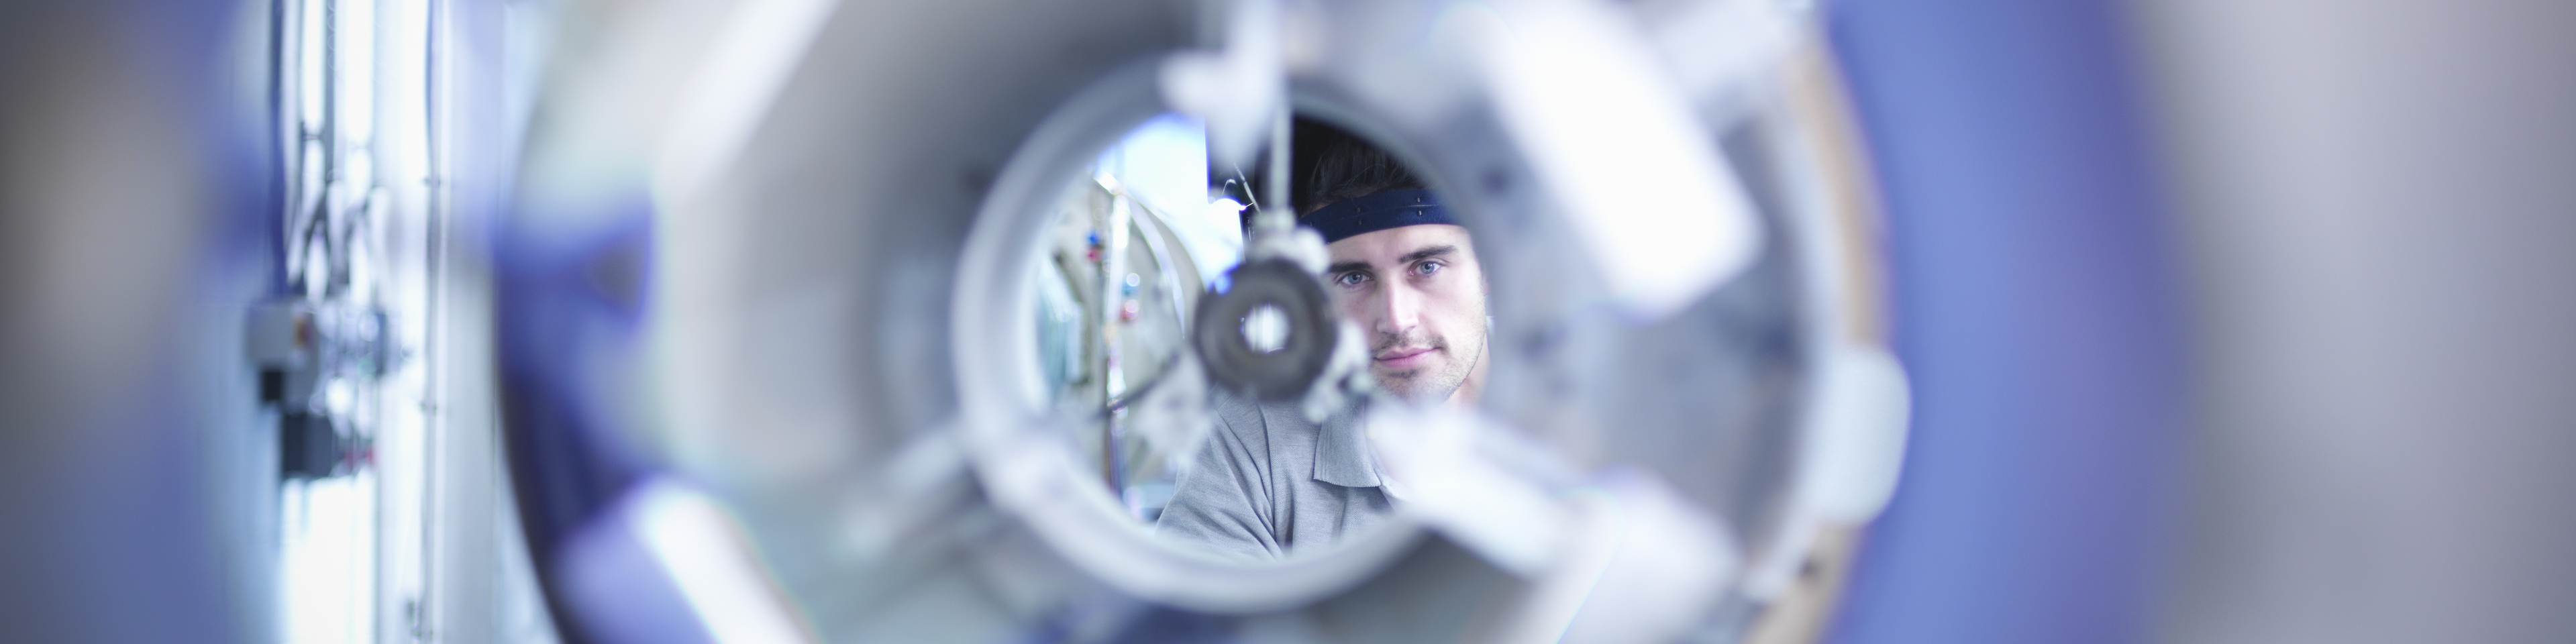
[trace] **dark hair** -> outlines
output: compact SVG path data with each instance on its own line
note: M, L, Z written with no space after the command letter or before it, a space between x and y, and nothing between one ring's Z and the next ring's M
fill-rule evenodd
M1399 161L1384 150L1341 128L1323 122L1300 117L1292 124L1291 171L1292 205L1297 213L1304 214L1336 201L1365 196L1391 190L1427 187Z

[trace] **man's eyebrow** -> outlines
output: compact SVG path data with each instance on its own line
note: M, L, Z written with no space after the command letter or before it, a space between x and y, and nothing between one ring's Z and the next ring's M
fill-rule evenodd
M1405 255L1398 260L1398 264L1409 264L1420 260L1452 254L1459 250L1455 245L1439 245L1422 248Z
M1425 259L1449 255L1457 252L1458 248L1453 245L1439 245L1421 248L1403 256L1394 263L1401 264L1408 264ZM1347 272L1368 270L1372 267L1367 262L1350 261L1332 264L1325 270L1325 274L1338 274Z

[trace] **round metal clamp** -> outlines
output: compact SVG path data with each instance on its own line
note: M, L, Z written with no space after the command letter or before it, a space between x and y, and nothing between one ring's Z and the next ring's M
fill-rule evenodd
M1244 264L1229 273L1230 288L1203 299L1193 317L1192 344L1204 361L1209 378L1221 386L1268 402L1301 399L1327 367L1338 335L1327 298L1315 279L1290 261L1273 259ZM1241 329L1247 318L1265 306L1275 306L1287 320L1286 339L1279 349L1267 351L1255 349Z

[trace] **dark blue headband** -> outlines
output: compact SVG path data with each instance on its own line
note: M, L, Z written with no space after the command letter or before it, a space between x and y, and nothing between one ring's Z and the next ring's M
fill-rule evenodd
M1423 189L1403 189L1381 192L1362 197L1341 200L1299 217L1300 223L1317 229L1328 243L1370 232L1399 227L1424 224L1457 224L1431 191Z

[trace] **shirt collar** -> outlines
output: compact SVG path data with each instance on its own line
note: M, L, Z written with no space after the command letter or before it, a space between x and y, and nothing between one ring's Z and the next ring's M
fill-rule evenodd
M1356 409L1345 408L1328 417L1320 426L1305 421L1304 414L1293 406L1265 407L1266 422L1287 421L1295 426L1316 426L1318 432L1311 475L1313 480L1345 487L1380 487L1383 483L1358 421Z

